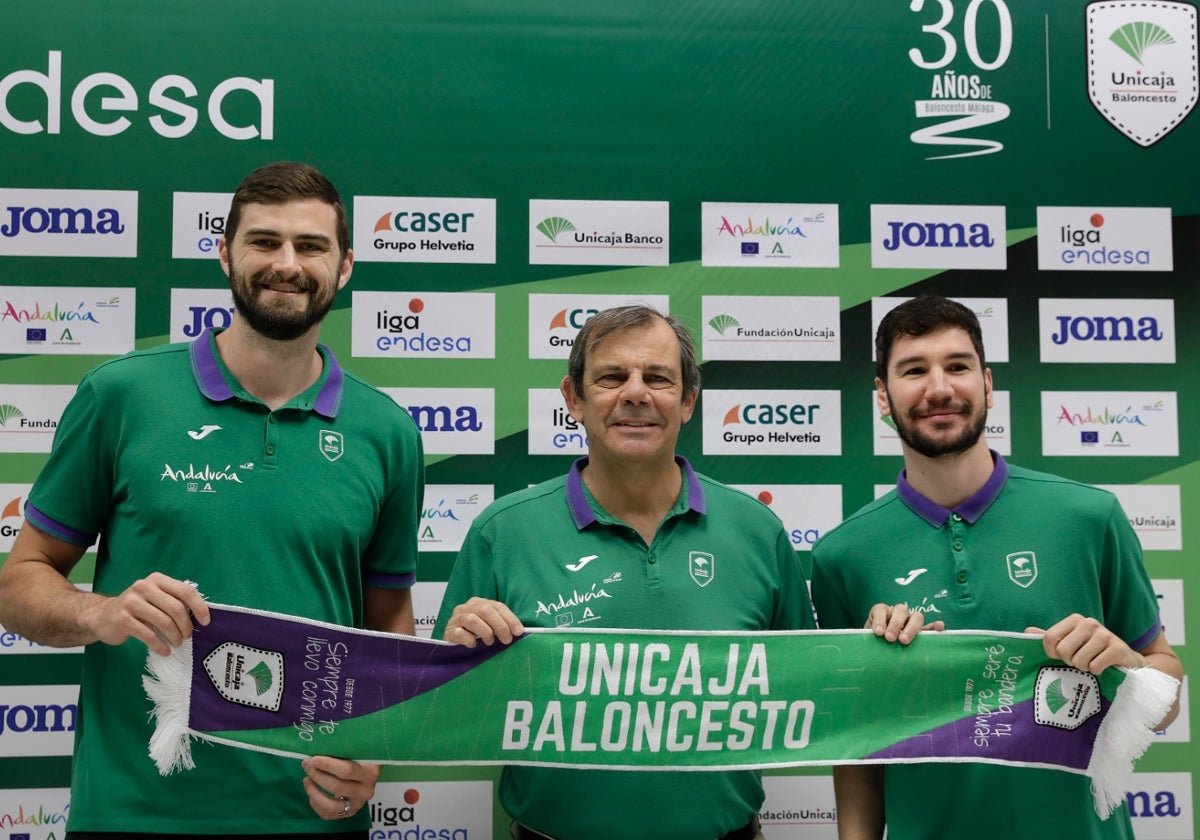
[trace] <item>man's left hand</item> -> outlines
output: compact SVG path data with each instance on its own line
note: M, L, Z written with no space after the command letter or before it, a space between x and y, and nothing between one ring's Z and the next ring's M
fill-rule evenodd
M892 605L877 603L872 608L864 627L873 631L876 636L882 636L889 642L899 642L904 645L910 644L922 629L933 630L944 630L944 621L931 622L926 626L924 613L911 611L904 604Z
M326 820L333 820L352 816L364 807L374 795L380 769L378 765L361 763L346 759L339 759L327 756L316 756L303 760L302 765L307 775L303 782L311 807L317 815Z

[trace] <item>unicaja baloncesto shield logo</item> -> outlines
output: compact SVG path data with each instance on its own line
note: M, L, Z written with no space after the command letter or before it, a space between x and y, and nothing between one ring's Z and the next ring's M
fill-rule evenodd
M1036 555L1031 550L1007 554L1006 560L1009 577L1014 583L1026 589L1036 580L1038 573Z
M260 649L234 642L225 642L213 650L204 660L204 668L213 685L221 696L231 702L271 711L279 711L283 690L283 655L278 652Z
M1193 4L1164 0L1103 0L1086 6L1088 91L1091 103L1115 128L1141 146L1150 147L1176 128L1195 106L1200 88L1197 67L1197 10Z
M689 556L689 572L692 578L699 586L704 587L711 583L715 574L715 561L712 554L699 551L690 551Z
M1077 728L1101 710L1099 683L1093 675L1072 668L1049 666L1041 668L1036 679L1034 703L1034 717L1037 724L1070 730Z
M319 449L322 455L329 461L337 461L344 453L344 439L342 433L323 429L319 433Z

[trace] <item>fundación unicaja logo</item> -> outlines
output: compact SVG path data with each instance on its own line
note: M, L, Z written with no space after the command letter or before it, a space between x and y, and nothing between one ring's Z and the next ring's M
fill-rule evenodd
M23 412L16 406L9 404L4 404L0 406L0 427L7 427L8 421L12 419L23 417Z
M281 704L284 682L282 653L260 649L234 642L225 642L212 651L204 660L204 667L214 687L221 696L230 702L271 711L278 711Z
M736 327L741 325L736 318L727 314L721 314L709 320L708 324L721 335L724 336L727 330L732 327Z

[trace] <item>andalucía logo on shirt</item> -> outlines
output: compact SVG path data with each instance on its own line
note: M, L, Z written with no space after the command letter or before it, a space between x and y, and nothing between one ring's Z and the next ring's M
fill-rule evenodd
M1012 581L1023 588L1028 588L1036 579L1038 573L1036 555L1031 550L1007 554L1006 559L1009 577Z
M699 586L704 587L711 583L715 575L715 561L712 554L700 551L690 551L689 556L689 572L692 578Z

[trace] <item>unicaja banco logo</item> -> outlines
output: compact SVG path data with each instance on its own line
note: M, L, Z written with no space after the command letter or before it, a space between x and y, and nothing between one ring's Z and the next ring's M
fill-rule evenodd
M281 653L252 647L234 642L224 642L204 658L204 668L215 689L225 699L230 702L271 711L279 711L283 694L284 674L283 669L284 659Z
M577 229L571 221L562 217L551 217L543 220L536 225L536 229L548 238L553 242L557 242L557 237L560 233L577 231Z
M9 404L4 404L0 406L0 427L7 427L8 421L17 418L24 417L23 412L17 406Z

